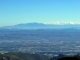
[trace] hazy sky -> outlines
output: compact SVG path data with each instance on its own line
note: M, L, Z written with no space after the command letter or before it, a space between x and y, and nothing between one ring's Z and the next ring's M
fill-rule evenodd
M61 22L61 21L66 22L80 22L80 0L0 0L0 26L7 25L12 25L22 23L37 22L43 23L46 22L58 22L56 21Z

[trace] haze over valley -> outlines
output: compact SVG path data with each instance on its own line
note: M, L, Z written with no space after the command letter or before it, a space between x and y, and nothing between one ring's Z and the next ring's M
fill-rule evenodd
M76 26L77 28L73 28L75 27L75 25L70 25L68 26L67 24L67 28L65 27L66 25L57 25L57 29L55 25L48 25L43 24L39 23L29 23L27 24L21 24L17 25L13 26L4 27L0 29L0 51L1 53L12 52L21 52L35 54L41 54L51 56L57 56L58 54L73 55L78 54L80 52L79 47L80 49L80 40L79 42L80 38L80 33L79 24L78 27ZM49 27L51 26L51 28L45 28L45 26L50 26ZM25 28L20 27L20 26L24 26ZM26 26L30 28L28 28L26 30ZM16 27L17 26L17 28L12 28L15 27ZM44 25L44 28L41 27L43 27Z

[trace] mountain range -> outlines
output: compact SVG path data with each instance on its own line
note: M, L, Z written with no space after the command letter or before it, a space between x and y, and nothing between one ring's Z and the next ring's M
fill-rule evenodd
M38 23L28 23L24 24L19 24L12 26L4 26L0 28L7 29L69 29L67 28L76 29L80 29L80 24L65 24L61 25L57 24L50 24Z

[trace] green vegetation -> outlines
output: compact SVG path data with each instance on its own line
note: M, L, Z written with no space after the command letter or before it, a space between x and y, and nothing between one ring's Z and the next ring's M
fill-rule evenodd
M22 53L6 53L4 54L0 54L0 60L48 60L48 57L43 55L36 54L32 54Z
M80 56L76 55L77 56L68 56L60 54L58 56L54 56L54 57L49 59L49 57L44 55L36 54L31 54L18 52L10 52L8 53L0 54L0 60L80 60Z

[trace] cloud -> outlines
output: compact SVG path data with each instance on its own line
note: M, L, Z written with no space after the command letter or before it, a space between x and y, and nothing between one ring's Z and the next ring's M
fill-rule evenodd
M43 24L49 24L60 25L70 24L74 25L75 24L80 24L80 22L46 22Z
M80 22L69 22L69 24L80 24Z
M69 22L69 24L77 24L74 22Z

